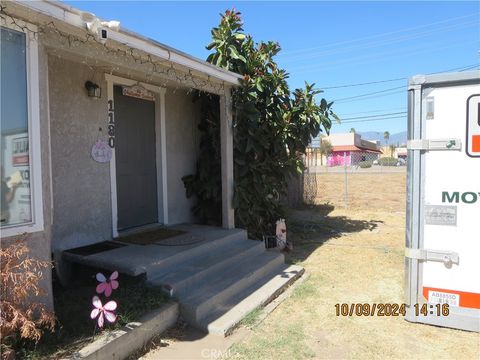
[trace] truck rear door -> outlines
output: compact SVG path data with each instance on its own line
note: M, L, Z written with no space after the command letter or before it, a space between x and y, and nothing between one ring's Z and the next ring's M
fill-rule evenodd
M478 71L469 73L443 74L412 78L409 87L409 159L407 180L408 184L406 256L407 302L407 320L480 332L480 207L480 77Z

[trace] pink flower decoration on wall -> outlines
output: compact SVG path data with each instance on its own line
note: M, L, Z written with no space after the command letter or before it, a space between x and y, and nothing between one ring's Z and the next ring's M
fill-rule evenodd
M101 283L97 285L96 290L97 293L100 294L104 293L106 297L108 297L112 294L112 290L118 289L119 283L116 279L118 278L118 271L114 271L110 276L108 280L107 279L102 273L97 273L96 278L96 279Z
M91 319L95 319L98 315L97 325L101 328L104 324L104 317L111 323L115 322L117 316L112 312L117 308L117 304L114 300L107 302L104 306L98 296L94 296L92 299L92 303L94 307L90 315Z

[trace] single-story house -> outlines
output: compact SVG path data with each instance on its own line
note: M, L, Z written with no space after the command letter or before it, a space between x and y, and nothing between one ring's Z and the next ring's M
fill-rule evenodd
M407 148L404 146L397 146L392 144L393 146L389 145L387 146L383 146L381 150L383 154L379 157L393 157L398 159L402 159L406 160L407 158Z
M372 161L378 159L378 157L382 152L379 147L379 142L362 139L360 134L354 133L342 133L338 134L333 134L323 139L329 141L332 146L332 152L327 157L327 166L342 166L346 165L348 166L355 165L363 161Z
M399 159L403 159L406 160L407 158L408 152L406 147L397 147L395 148L394 157L395 157Z
M2 201L1 238L3 247L20 237L25 237L32 255L40 259L53 260L59 277L68 277L68 262L77 261L135 275L146 273L150 281L164 283L162 269L180 265L180 258L196 269L196 284L200 283L200 270L213 277L206 269L214 264L221 273L220 261L254 248L257 267L265 259L265 270L236 290L243 291L255 281L265 280L284 270L283 259L263 252L260 243L247 240L245 231L235 228L232 200L233 188L233 142L231 100L231 89L239 84L240 75L222 69L143 36L121 28L117 21L102 21L95 16L58 2L46 1L3 1L1 7L1 121ZM201 113L199 104L191 101L194 89L217 95L221 124L222 228L197 227L191 210L194 200L187 198L182 177L195 172L199 143L198 123ZM183 223L183 230L203 239L200 245L173 247L129 245L90 255L65 257L65 251L113 240L132 229L158 225L170 226ZM43 286L48 294L47 303L52 307L52 276L48 271ZM190 310L201 305L208 300L195 297L189 301ZM181 250L190 251L193 256L173 258ZM193 317L200 322L207 315L196 312ZM243 261L246 274L252 274L247 261ZM221 255L213 257L212 248L218 248ZM231 286L237 279L232 278L224 287ZM180 280L169 278L169 286ZM229 268L236 269L238 264L230 264ZM204 263L191 263L201 258ZM229 250L233 242L238 247ZM190 286L187 293L195 293Z

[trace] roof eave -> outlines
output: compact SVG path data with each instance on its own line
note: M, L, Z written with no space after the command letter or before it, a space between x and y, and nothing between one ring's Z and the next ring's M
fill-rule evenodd
M380 150L376 149L372 149L356 146L358 145L337 145L339 146L334 146L332 147L332 151L344 152L348 152L355 151L359 152L376 153L380 154L384 153Z
M128 30L122 29L119 31L111 31L109 39L122 44L126 44L131 47L179 65L199 72L230 85L235 86L240 84L241 75L218 67L175 49L144 36ZM15 2L25 7L52 17L57 20L78 28L85 29L85 24L81 17L82 11L55 0L30 1L28 0L18 0Z

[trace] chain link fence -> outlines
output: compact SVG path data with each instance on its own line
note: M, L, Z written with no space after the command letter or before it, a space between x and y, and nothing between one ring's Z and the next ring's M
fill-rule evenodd
M402 194L405 190L406 172L406 159L389 156L380 152L368 151L336 151L328 155L322 154L319 148L308 148L304 160L306 168L303 178L303 199L306 204L327 204L349 208L360 208L380 206L395 209L404 206ZM389 204L391 199L398 199L395 203ZM395 193L400 195L394 198Z

